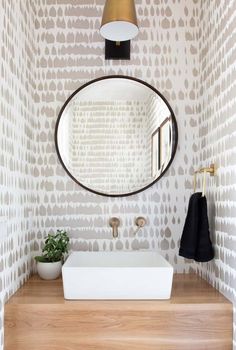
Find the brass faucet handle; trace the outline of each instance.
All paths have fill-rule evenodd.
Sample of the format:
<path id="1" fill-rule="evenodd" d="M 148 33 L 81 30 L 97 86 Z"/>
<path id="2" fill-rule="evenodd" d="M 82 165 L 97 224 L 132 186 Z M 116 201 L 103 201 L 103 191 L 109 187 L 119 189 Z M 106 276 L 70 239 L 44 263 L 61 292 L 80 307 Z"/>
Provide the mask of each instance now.
<path id="1" fill-rule="evenodd" d="M 120 224 L 120 219 L 116 217 L 113 217 L 109 219 L 109 225 L 112 227 L 116 226 L 117 228 Z"/>
<path id="2" fill-rule="evenodd" d="M 135 220 L 135 225 L 139 227 L 138 228 L 144 227 L 146 225 L 147 221 L 145 218 L 140 216 L 141 217 L 137 217 Z"/>

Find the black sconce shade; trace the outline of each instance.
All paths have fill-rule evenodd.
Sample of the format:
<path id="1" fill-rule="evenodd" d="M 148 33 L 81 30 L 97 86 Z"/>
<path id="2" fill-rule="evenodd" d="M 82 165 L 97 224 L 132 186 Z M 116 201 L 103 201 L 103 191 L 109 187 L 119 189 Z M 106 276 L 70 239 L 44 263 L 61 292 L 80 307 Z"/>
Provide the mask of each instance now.
<path id="1" fill-rule="evenodd" d="M 105 59 L 107 60 L 111 59 L 116 60 L 130 60 L 130 40 L 117 42 L 105 39 Z"/>

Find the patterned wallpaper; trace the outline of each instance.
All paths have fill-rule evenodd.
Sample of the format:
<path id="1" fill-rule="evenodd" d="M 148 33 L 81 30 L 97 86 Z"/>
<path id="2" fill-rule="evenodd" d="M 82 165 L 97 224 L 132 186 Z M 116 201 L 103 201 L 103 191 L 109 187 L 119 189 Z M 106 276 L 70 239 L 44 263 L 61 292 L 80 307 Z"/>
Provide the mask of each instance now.
<path id="1" fill-rule="evenodd" d="M 65 228 L 71 234 L 71 249 L 76 250 L 152 249 L 159 248 L 178 271 L 188 271 L 190 265 L 178 256 L 178 244 L 186 212 L 186 203 L 192 188 L 192 173 L 197 157 L 197 128 L 198 59 L 197 41 L 199 6 L 196 1 L 152 1 L 140 0 L 136 1 L 141 33 L 132 42 L 131 61 L 104 61 L 104 41 L 98 32 L 104 0 L 64 1 L 50 0 L 42 1 L 38 10 L 36 21 L 37 43 L 38 41 L 36 102 L 39 113 L 39 135 L 37 141 L 37 173 L 39 205 L 37 212 L 38 229 L 34 247 L 36 253 L 41 249 L 42 239 L 45 235 L 59 227 Z M 67 176 L 58 160 L 55 150 L 53 135 L 57 116 L 64 102 L 75 89 L 92 79 L 111 74 L 129 75 L 146 81 L 160 90 L 170 103 L 176 116 L 180 133 L 179 147 L 173 164 L 161 181 L 142 193 L 125 198 L 108 198 L 92 194 L 79 187 Z M 119 239 L 113 240 L 108 221 L 111 216 L 119 216 L 122 223 L 119 229 Z M 134 218 L 140 215 L 147 217 L 149 224 L 134 237 Z"/>
<path id="2" fill-rule="evenodd" d="M 3 322 L 3 302 L 22 285 L 29 275 L 31 267 L 31 255 L 36 198 L 36 180 L 34 176 L 36 161 L 35 157 L 36 145 L 36 110 L 34 102 L 35 83 L 36 79 L 35 72 L 35 35 L 33 19 L 36 13 L 35 2 L 28 0 L 21 1 L 1 0 L 0 5 L 0 131 L 0 339 L 0 348 L 2 348 L 3 340 L 2 326 Z"/>
<path id="3" fill-rule="evenodd" d="M 124 100 L 104 101 L 83 101 L 75 104 L 71 112 L 70 116 L 69 139 L 71 140 L 70 145 L 70 152 L 68 164 L 72 174 L 84 185 L 99 192 L 112 193 L 125 193 L 134 191 L 139 187 L 144 187 L 151 179 L 151 166 L 145 169 L 145 163 L 149 149 L 148 150 L 146 105 L 144 101 L 128 101 Z"/>
<path id="4" fill-rule="evenodd" d="M 98 31 L 104 0 L 85 0 L 81 1 L 69 0 L 15 0 L 2 0 L 0 4 L 1 90 L 1 118 L 0 122 L 1 134 L 0 175 L 1 195 L 1 232 L 6 217 L 8 238 L 1 237 L 0 284 L 1 297 L 0 302 L 0 323 L 2 344 L 3 303 L 24 281 L 29 274 L 31 262 L 31 253 L 36 254 L 41 250 L 42 238 L 48 233 L 60 227 L 67 229 L 72 238 L 71 249 L 109 250 L 114 249 L 149 249 L 160 248 L 168 260 L 180 271 L 188 271 L 190 265 L 177 255 L 179 239 L 186 210 L 186 201 L 191 190 L 191 174 L 196 161 L 197 141 L 197 121 L 196 114 L 198 85 L 196 81 L 198 61 L 197 50 L 198 6 L 196 2 L 186 0 L 179 2 L 172 0 L 169 5 L 163 0 L 151 3 L 147 0 L 136 0 L 141 32 L 132 42 L 132 57 L 130 61 L 120 62 L 104 61 L 104 41 L 99 35 Z M 178 121 L 181 141 L 173 164 L 161 182 L 144 192 L 127 198 L 108 198 L 95 195 L 84 190 L 75 184 L 65 173 L 56 156 L 54 141 L 54 128 L 58 113 L 65 100 L 74 90 L 91 79 L 110 74 L 122 74 L 140 78 L 159 89 L 170 102 Z M 107 220 L 114 215 L 120 217 L 122 224 L 119 231 L 119 239 L 113 240 Z M 140 215 L 147 216 L 148 226 L 134 236 L 134 218 Z"/>
<path id="5" fill-rule="evenodd" d="M 199 120 L 199 165 L 204 166 L 214 162 L 218 168 L 216 178 L 208 178 L 207 197 L 208 201 L 210 225 L 215 248 L 216 259 L 210 263 L 198 265 L 197 271 L 205 277 L 234 303 L 234 315 L 236 315 L 236 200 L 236 32 L 235 28 L 236 18 L 236 1 L 220 0 L 222 1 L 201 0 L 199 41 L 200 75 Z M 234 321 L 234 349 L 236 349 L 236 321 Z"/>
<path id="6" fill-rule="evenodd" d="M 15 0 L 1 0 L 0 5 L 0 24 L 1 70 L 0 171 L 1 201 L 0 216 L 7 219 L 8 238 L 0 241 L 1 256 L 0 261 L 0 327 L 2 323 L 2 311 L 4 299 L 18 288 L 28 276 L 31 264 L 30 251 L 34 254 L 41 250 L 42 239 L 46 234 L 60 227 L 67 229 L 72 238 L 71 249 L 95 250 L 126 249 L 149 249 L 160 248 L 165 256 L 175 267 L 176 271 L 188 271 L 196 266 L 178 256 L 178 245 L 186 213 L 186 205 L 192 189 L 192 173 L 195 168 L 213 161 L 219 166 L 217 179 L 209 179 L 208 188 L 209 211 L 212 215 L 211 226 L 217 257 L 214 262 L 198 266 L 197 270 L 235 302 L 235 258 L 236 254 L 235 233 L 235 161 L 236 157 L 235 130 L 235 34 L 234 26 L 236 10 L 236 1 L 162 0 L 136 0 L 140 29 L 139 36 L 132 41 L 131 61 L 104 61 L 104 42 L 98 32 L 104 0 Z M 110 198 L 94 195 L 77 186 L 65 173 L 56 156 L 54 142 L 54 128 L 60 108 L 71 93 L 85 82 L 98 77 L 112 74 L 121 74 L 133 76 L 146 81 L 161 91 L 173 108 L 179 128 L 179 145 L 174 162 L 162 180 L 144 192 L 127 198 Z M 119 239 L 113 241 L 108 221 L 111 216 L 119 216 L 122 222 L 119 232 Z M 148 225 L 134 237 L 134 217 L 141 215 L 148 217 Z"/>

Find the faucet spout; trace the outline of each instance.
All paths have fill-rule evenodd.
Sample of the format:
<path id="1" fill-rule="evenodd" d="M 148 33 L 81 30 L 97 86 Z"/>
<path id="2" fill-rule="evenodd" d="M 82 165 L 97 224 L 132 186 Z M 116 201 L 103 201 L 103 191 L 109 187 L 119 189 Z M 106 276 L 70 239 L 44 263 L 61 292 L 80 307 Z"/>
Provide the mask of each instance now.
<path id="1" fill-rule="evenodd" d="M 109 221 L 109 224 L 112 228 L 112 232 L 113 238 L 117 238 L 118 236 L 118 228 L 120 224 L 120 219 L 116 217 L 112 217 Z"/>

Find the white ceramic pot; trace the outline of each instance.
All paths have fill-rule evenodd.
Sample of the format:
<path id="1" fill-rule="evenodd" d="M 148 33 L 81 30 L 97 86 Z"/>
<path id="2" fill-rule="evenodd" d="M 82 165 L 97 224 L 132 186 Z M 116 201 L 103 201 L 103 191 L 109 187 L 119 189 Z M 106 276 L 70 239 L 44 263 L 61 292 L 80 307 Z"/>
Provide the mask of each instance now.
<path id="1" fill-rule="evenodd" d="M 52 280 L 56 279 L 60 276 L 62 267 L 62 262 L 60 261 L 56 262 L 37 262 L 37 270 L 40 277 L 45 280 Z"/>

